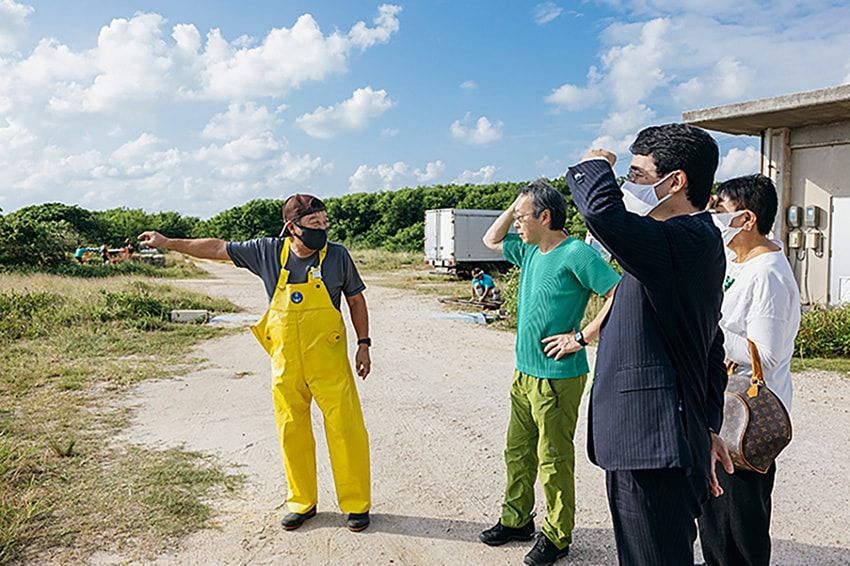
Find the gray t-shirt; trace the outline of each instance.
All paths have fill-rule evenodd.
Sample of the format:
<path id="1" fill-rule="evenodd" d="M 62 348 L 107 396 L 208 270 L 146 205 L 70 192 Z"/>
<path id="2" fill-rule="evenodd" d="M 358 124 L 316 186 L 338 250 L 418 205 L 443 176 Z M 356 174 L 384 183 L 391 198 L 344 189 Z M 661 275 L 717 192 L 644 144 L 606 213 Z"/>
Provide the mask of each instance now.
<path id="1" fill-rule="evenodd" d="M 271 238 L 267 237 L 241 242 L 227 242 L 227 251 L 232 261 L 237 267 L 246 268 L 260 277 L 263 281 L 269 300 L 272 298 L 281 272 L 280 256 L 285 238 Z M 348 297 L 358 294 L 366 288 L 347 249 L 339 244 L 329 243 L 326 257 L 322 269 L 322 277 L 335 307 L 340 310 L 342 292 Z M 287 262 L 287 270 L 289 274 L 288 283 L 296 284 L 306 282 L 309 269 L 318 266 L 319 255 L 317 252 L 308 258 L 300 258 L 290 251 Z"/>

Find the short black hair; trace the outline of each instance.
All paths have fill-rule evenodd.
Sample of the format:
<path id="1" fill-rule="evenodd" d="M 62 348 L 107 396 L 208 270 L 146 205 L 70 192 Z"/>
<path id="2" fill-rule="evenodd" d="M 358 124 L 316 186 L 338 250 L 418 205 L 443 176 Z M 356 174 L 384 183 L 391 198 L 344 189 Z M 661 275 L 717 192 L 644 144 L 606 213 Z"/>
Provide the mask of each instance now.
<path id="1" fill-rule="evenodd" d="M 737 210 L 748 210 L 755 214 L 757 229 L 763 235 L 768 235 L 774 223 L 778 208 L 778 198 L 775 186 L 771 179 L 763 175 L 755 174 L 731 179 L 720 184 L 717 192 L 719 197 L 728 199 L 734 204 Z"/>
<path id="2" fill-rule="evenodd" d="M 538 219 L 544 210 L 549 210 L 551 219 L 550 230 L 563 230 L 566 222 L 566 200 L 563 194 L 550 184 L 544 180 L 538 179 L 526 185 L 519 189 L 519 194 L 526 194 L 531 196 L 534 217 Z"/>
<path id="3" fill-rule="evenodd" d="M 687 124 L 672 123 L 659 126 L 652 126 L 640 131 L 630 147 L 631 154 L 651 156 L 654 161 L 659 179 L 674 170 L 683 170 L 688 178 L 687 199 L 698 209 L 704 209 L 709 200 L 716 170 L 719 162 L 719 151 L 716 141 L 706 131 Z"/>

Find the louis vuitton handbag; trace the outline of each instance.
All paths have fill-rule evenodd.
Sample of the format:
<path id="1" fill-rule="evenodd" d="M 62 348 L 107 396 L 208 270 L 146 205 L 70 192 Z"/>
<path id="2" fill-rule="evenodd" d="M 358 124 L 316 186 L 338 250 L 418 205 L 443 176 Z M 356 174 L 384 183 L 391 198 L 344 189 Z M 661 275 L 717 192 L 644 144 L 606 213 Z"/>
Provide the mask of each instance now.
<path id="1" fill-rule="evenodd" d="M 759 352 L 755 344 L 748 339 L 749 350 L 752 362 L 752 376 L 747 376 L 731 370 L 725 394 L 724 418 L 720 433 L 736 469 L 756 472 L 765 474 L 781 451 L 790 443 L 792 436 L 792 429 L 789 415 L 782 402 L 765 384 Z"/>

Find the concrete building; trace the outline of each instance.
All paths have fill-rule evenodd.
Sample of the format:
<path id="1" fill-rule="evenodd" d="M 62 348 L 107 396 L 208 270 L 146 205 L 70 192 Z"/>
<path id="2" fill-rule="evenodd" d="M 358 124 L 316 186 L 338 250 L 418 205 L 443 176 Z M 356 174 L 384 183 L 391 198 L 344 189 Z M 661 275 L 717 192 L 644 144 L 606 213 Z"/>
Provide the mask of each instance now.
<path id="1" fill-rule="evenodd" d="M 837 304 L 850 302 L 850 84 L 825 89 L 686 112 L 682 115 L 685 122 L 708 129 L 730 134 L 759 136 L 761 140 L 761 173 L 771 178 L 776 185 L 779 198 L 779 208 L 773 236 L 783 242 L 800 287 L 803 304 Z"/>

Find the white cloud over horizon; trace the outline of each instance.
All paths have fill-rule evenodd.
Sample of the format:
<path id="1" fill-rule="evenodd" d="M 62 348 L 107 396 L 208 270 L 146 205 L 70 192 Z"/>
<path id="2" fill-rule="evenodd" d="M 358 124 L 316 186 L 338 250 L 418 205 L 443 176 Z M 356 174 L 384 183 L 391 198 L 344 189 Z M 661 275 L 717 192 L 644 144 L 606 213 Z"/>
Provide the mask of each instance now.
<path id="1" fill-rule="evenodd" d="M 759 173 L 761 154 L 759 148 L 752 146 L 748 146 L 742 149 L 740 148 L 731 148 L 725 155 L 721 156 L 720 162 L 715 177 L 715 181 L 724 181 L 736 177 Z"/>
<path id="2" fill-rule="evenodd" d="M 597 64 L 588 66 L 586 83 L 566 82 L 554 87 L 543 100 L 557 111 L 594 111 L 604 113 L 596 126 L 595 137 L 588 146 L 605 146 L 623 156 L 638 130 L 653 123 L 679 121 L 683 111 L 850 82 L 850 32 L 837 22 L 850 17 L 850 6 L 818 0 L 803 13 L 789 3 L 777 4 L 770 20 L 765 22 L 763 9 L 754 3 L 728 0 L 708 4 L 691 0 L 682 3 L 671 0 L 601 0 L 626 16 L 607 25 L 600 35 L 603 47 Z"/>
<path id="3" fill-rule="evenodd" d="M 453 137 L 470 144 L 478 145 L 489 144 L 502 138 L 504 125 L 501 121 L 493 123 L 485 116 L 481 116 L 474 123 L 471 119 L 471 114 L 467 114 L 462 121 L 456 120 L 450 125 L 450 131 Z"/>
<path id="4" fill-rule="evenodd" d="M 273 27 L 259 41 L 245 36 L 229 40 L 215 27 L 203 37 L 193 23 L 169 24 L 161 14 L 140 12 L 129 18 L 113 18 L 99 29 L 92 48 L 77 49 L 49 36 L 36 41 L 28 52 L 16 50 L 33 8 L 12 0 L 0 0 L 0 187 L 0 205 L 6 212 L 34 202 L 65 200 L 95 209 L 119 206 L 177 209 L 184 213 L 205 216 L 253 198 L 276 196 L 290 190 L 310 190 L 314 181 L 334 171 L 334 161 L 293 147 L 279 131 L 287 94 L 307 82 L 324 81 L 331 75 L 345 73 L 351 57 L 390 40 L 398 31 L 400 6 L 380 5 L 372 24 L 357 22 L 346 32 L 335 30 L 324 34 L 311 14 L 303 14 L 289 27 Z M 356 90 L 351 100 L 304 115 L 303 125 L 315 135 L 360 128 L 365 121 L 393 105 L 384 91 Z M 162 122 L 166 115 L 178 116 L 180 104 L 197 114 L 204 107 L 212 110 L 198 129 L 189 132 Z M 366 108 L 359 108 L 360 96 L 368 98 Z"/>
<path id="5" fill-rule="evenodd" d="M 446 167 L 442 160 L 427 163 L 424 169 L 411 169 L 404 161 L 398 161 L 394 163 L 384 163 L 373 166 L 361 164 L 349 178 L 349 192 L 364 192 L 387 191 L 434 181 L 442 175 Z"/>
<path id="6" fill-rule="evenodd" d="M 322 139 L 329 139 L 343 132 L 362 130 L 366 128 L 370 120 L 379 116 L 395 105 L 394 101 L 389 99 L 385 90 L 375 91 L 370 87 L 356 89 L 350 98 L 330 107 L 318 107 L 313 112 L 304 114 L 296 119 L 296 124 L 310 136 Z"/>

